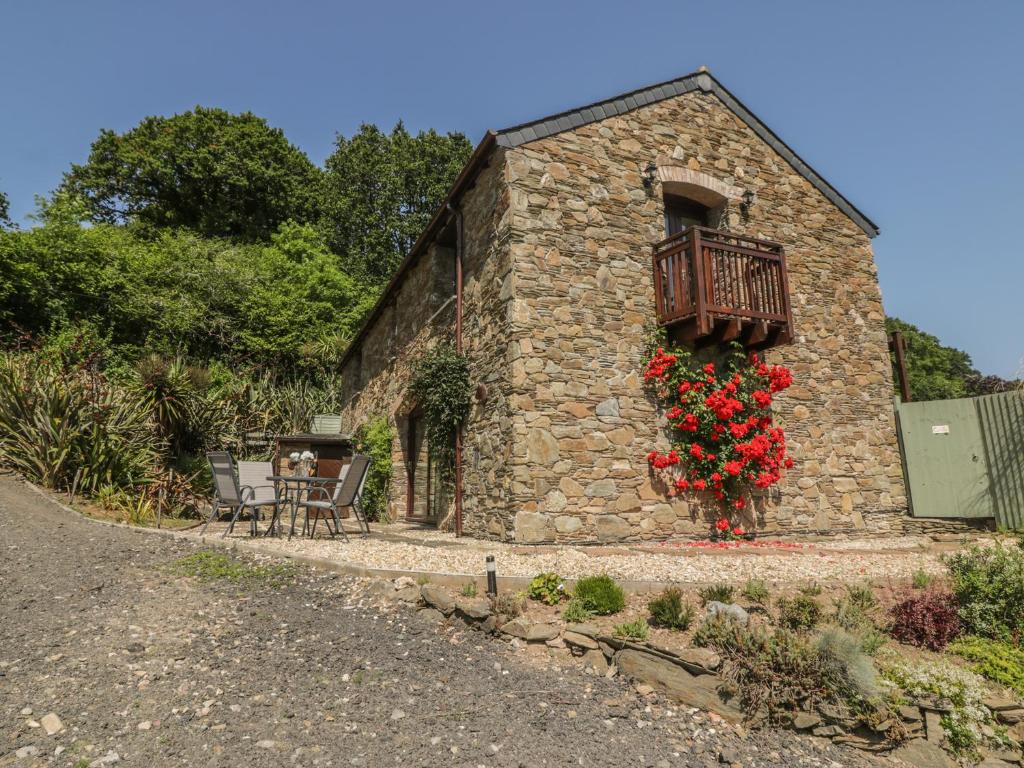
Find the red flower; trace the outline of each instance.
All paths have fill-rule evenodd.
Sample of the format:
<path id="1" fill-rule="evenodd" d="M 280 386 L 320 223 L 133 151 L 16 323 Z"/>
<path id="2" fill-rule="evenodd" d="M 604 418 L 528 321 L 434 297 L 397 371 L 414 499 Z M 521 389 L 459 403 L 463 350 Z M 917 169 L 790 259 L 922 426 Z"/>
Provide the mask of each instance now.
<path id="1" fill-rule="evenodd" d="M 742 527 L 736 526 L 738 527 L 733 528 L 732 533 L 736 536 L 742 536 L 746 533 Z"/>
<path id="2" fill-rule="evenodd" d="M 690 489 L 701 492 L 709 490 L 729 510 L 747 508 L 746 491 L 750 486 L 765 488 L 779 482 L 783 470 L 793 467 L 793 461 L 787 456 L 784 431 L 774 425 L 771 409 L 774 394 L 790 386 L 793 380 L 792 373 L 783 366 L 770 366 L 754 353 L 749 356 L 749 362 L 730 363 L 728 376 L 716 379 L 716 363 L 692 365 L 692 358 L 667 352 L 662 347 L 650 359 L 644 374 L 662 404 L 671 429 L 668 435 L 675 449 L 666 454 L 650 451 L 648 460 L 655 471 L 665 471 L 679 464 L 682 470 L 664 478 L 671 495 Z M 723 540 L 742 535 L 742 526 L 720 528 Z"/>
<path id="3" fill-rule="evenodd" d="M 782 366 L 773 366 L 768 372 L 771 392 L 777 392 L 788 388 L 792 383 L 792 374 L 788 369 Z"/>
<path id="4" fill-rule="evenodd" d="M 718 531 L 723 531 L 729 530 L 731 525 L 727 518 L 720 518 L 716 523 L 716 527 Z"/>

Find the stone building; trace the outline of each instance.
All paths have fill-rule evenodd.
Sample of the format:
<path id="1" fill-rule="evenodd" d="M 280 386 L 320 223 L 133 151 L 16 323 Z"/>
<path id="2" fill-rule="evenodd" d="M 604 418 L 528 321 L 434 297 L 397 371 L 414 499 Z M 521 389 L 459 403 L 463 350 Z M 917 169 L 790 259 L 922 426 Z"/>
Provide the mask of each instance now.
<path id="1" fill-rule="evenodd" d="M 707 534 L 713 508 L 696 498 L 669 498 L 652 478 L 645 455 L 654 447 L 667 445 L 663 420 L 642 379 L 650 335 L 659 323 L 678 339 L 703 347 L 735 339 L 792 368 L 796 382 L 773 405 L 796 463 L 776 488 L 754 500 L 747 525 L 757 531 L 785 534 L 900 531 L 907 507 L 892 404 L 892 384 L 882 305 L 870 240 L 879 230 L 705 70 L 681 78 L 484 136 L 435 217 L 388 286 L 345 356 L 345 429 L 352 430 L 372 415 L 384 414 L 396 424 L 392 516 L 456 524 L 468 535 L 524 542 L 636 540 Z M 461 492 L 453 503 L 438 494 L 421 423 L 408 390 L 411 367 L 422 351 L 440 340 L 459 342 L 470 365 L 476 401 L 461 434 Z"/>

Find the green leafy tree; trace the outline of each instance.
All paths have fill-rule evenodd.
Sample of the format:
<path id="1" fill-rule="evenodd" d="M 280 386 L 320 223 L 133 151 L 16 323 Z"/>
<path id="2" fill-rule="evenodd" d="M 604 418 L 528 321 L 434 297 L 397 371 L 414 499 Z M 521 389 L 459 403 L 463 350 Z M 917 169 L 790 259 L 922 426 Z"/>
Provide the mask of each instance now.
<path id="1" fill-rule="evenodd" d="M 9 217 L 9 198 L 4 192 L 0 191 L 0 228 L 11 225 L 11 221 Z"/>
<path id="2" fill-rule="evenodd" d="M 159 227 L 187 227 L 205 235 L 257 240 L 266 239 L 286 220 L 311 221 L 317 217 L 321 195 L 322 173 L 301 150 L 289 143 L 281 130 L 270 127 L 265 120 L 247 112 L 235 115 L 221 109 L 200 107 L 171 117 L 150 116 L 124 134 L 104 129 L 93 144 L 87 162 L 72 167 L 65 177 L 64 187 L 84 197 L 93 222 L 119 223 L 137 221 Z"/>
<path id="3" fill-rule="evenodd" d="M 128 364 L 149 353 L 201 361 L 218 360 L 237 366 L 271 369 L 276 375 L 329 368 L 337 361 L 321 350 L 323 344 L 335 352 L 352 333 L 376 294 L 345 275 L 313 226 L 285 223 L 267 244 L 243 244 L 224 239 L 205 238 L 186 230 L 139 231 L 136 225 L 123 226 L 101 223 L 86 227 L 80 224 L 86 212 L 80 199 L 62 196 L 43 204 L 33 229 L 0 232 L 0 332 L 10 344 L 23 333 L 47 337 L 80 356 L 84 351 Z"/>
<path id="4" fill-rule="evenodd" d="M 351 138 L 337 137 L 335 150 L 326 162 L 326 187 L 323 225 L 330 248 L 341 256 L 346 270 L 363 281 L 380 285 L 387 281 L 430 221 L 472 151 L 470 142 L 460 133 L 439 134 L 432 130 L 412 136 L 399 122 L 388 135 L 373 125 L 366 124 Z"/>
<path id="5" fill-rule="evenodd" d="M 886 318 L 887 331 L 902 331 L 906 349 L 906 362 L 911 393 L 914 400 L 931 400 L 964 397 L 970 394 L 967 387 L 968 378 L 977 373 L 968 354 L 952 347 L 944 346 L 937 337 L 920 330 L 915 326 L 894 317 Z M 894 381 L 896 381 L 895 362 L 893 357 Z"/>
<path id="6" fill-rule="evenodd" d="M 312 226 L 287 223 L 272 237 L 272 246 L 266 247 L 254 262 L 255 276 L 249 295 L 241 307 L 242 321 L 237 341 L 240 349 L 266 364 L 281 367 L 330 367 L 339 361 L 339 355 L 378 295 L 376 290 L 364 288 L 340 268 L 337 258 L 329 252 L 320 234 Z"/>
<path id="7" fill-rule="evenodd" d="M 985 376 L 975 369 L 969 355 L 961 350 L 943 345 L 938 338 L 921 330 L 915 326 L 894 317 L 885 319 L 888 333 L 898 330 L 902 332 L 906 349 L 906 363 L 912 398 L 916 400 L 932 400 L 976 396 L 1009 391 L 1022 387 L 1022 380 L 1009 380 L 993 375 Z M 898 375 L 894 355 L 891 355 L 893 368 L 894 388 L 898 393 Z"/>

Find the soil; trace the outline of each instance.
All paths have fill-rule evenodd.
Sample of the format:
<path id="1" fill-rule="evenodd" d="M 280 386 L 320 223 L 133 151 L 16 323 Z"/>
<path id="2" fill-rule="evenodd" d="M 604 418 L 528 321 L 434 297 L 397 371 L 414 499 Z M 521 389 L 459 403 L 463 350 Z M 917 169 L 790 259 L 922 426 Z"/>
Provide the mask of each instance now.
<path id="1" fill-rule="evenodd" d="M 857 766 L 889 764 L 878 758 L 790 732 L 748 732 L 705 713 L 684 709 L 651 693 L 642 697 L 625 679 L 592 676 L 536 647 L 516 651 L 511 644 L 389 599 L 389 583 L 354 579 L 241 555 L 231 568 L 206 579 L 181 574 L 179 559 L 202 551 L 198 543 L 156 533 L 100 524 L 58 508 L 10 476 L 0 479 L 0 765 L 135 766 L 584 766 Z M 239 564 L 252 578 L 237 578 Z"/>

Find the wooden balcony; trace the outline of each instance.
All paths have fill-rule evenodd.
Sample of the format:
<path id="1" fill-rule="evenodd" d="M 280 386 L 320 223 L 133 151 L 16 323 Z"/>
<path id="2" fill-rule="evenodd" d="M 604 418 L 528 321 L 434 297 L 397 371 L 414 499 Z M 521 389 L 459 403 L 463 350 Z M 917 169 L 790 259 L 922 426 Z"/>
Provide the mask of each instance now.
<path id="1" fill-rule="evenodd" d="M 692 226 L 654 246 L 654 283 L 658 324 L 667 330 L 670 340 L 696 346 L 738 341 L 747 349 L 763 349 L 792 341 L 793 323 L 784 250 L 779 244 L 698 226 Z"/>

